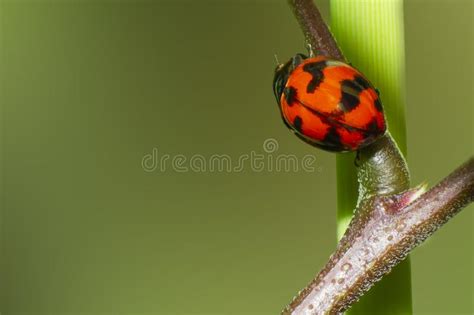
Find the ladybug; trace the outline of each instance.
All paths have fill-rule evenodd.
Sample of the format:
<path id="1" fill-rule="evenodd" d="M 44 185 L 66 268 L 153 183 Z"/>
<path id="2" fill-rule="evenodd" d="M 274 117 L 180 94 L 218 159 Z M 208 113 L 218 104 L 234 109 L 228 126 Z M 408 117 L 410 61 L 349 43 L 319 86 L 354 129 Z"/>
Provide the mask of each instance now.
<path id="1" fill-rule="evenodd" d="M 381 102 L 377 91 L 369 81 L 357 70 L 350 65 L 324 56 L 307 57 L 302 54 L 297 54 L 286 63 L 276 67 L 273 88 L 281 113 L 284 122 L 298 137 L 312 145 L 330 151 L 338 152 L 355 151 L 369 145 L 385 134 L 386 130 L 386 123 Z"/>

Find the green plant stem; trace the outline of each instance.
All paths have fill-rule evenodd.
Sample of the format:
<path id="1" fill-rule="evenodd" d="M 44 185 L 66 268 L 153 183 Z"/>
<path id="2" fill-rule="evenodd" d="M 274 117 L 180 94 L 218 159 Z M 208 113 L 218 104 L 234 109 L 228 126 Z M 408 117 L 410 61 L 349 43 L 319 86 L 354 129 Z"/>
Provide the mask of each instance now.
<path id="1" fill-rule="evenodd" d="M 402 152 L 406 157 L 406 140 L 404 90 L 404 49 L 403 26 L 403 0 L 331 0 L 331 21 L 332 29 L 345 56 L 353 65 L 364 73 L 380 91 L 390 131 Z M 354 315 L 379 314 L 408 315 L 412 313 L 410 260 L 407 259 L 394 269 L 391 274 L 378 284 L 347 312 Z M 337 156 L 338 208 L 338 238 L 342 236 L 353 214 L 353 210 L 359 197 L 356 171 L 353 155 Z M 409 187 L 409 181 L 399 187 L 401 191 Z"/>

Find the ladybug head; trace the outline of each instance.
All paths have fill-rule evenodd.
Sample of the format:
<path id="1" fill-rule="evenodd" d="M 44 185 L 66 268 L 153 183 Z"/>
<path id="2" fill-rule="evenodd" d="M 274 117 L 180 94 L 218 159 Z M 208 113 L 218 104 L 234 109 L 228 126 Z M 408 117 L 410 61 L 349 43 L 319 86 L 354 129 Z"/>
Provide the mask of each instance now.
<path id="1" fill-rule="evenodd" d="M 282 94 L 289 77 L 292 71 L 308 57 L 300 53 L 295 55 L 289 61 L 284 64 L 279 64 L 275 70 L 274 78 L 273 83 L 273 87 L 274 93 L 278 103 L 279 103 Z"/>

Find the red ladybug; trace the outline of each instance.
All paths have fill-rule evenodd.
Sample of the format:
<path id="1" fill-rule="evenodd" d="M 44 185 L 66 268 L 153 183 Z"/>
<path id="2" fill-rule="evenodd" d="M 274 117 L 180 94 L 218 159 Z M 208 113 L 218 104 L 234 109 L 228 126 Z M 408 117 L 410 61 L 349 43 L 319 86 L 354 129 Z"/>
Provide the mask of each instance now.
<path id="1" fill-rule="evenodd" d="M 299 137 L 310 144 L 329 151 L 341 152 L 358 150 L 372 143 L 384 134 L 387 129 L 382 107 L 377 90 L 373 86 L 360 72 L 348 64 L 322 56 L 308 58 L 302 54 L 298 54 L 285 64 L 280 65 L 276 68 L 273 86 L 284 122 Z"/>

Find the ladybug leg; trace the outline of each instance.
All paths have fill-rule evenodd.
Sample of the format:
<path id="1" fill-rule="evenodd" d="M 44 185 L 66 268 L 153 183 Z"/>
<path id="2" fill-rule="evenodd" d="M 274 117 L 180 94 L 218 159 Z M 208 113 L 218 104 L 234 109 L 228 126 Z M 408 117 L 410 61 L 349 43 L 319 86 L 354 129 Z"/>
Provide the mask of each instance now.
<path id="1" fill-rule="evenodd" d="M 309 58 L 311 58 L 315 57 L 315 54 L 311 44 L 307 41 L 306 44 L 306 49 L 308 50 Z"/>
<path id="2" fill-rule="evenodd" d="M 354 165 L 357 167 L 361 166 L 360 165 L 361 159 L 360 155 L 360 151 L 358 149 L 356 152 L 356 156 L 354 160 Z"/>

